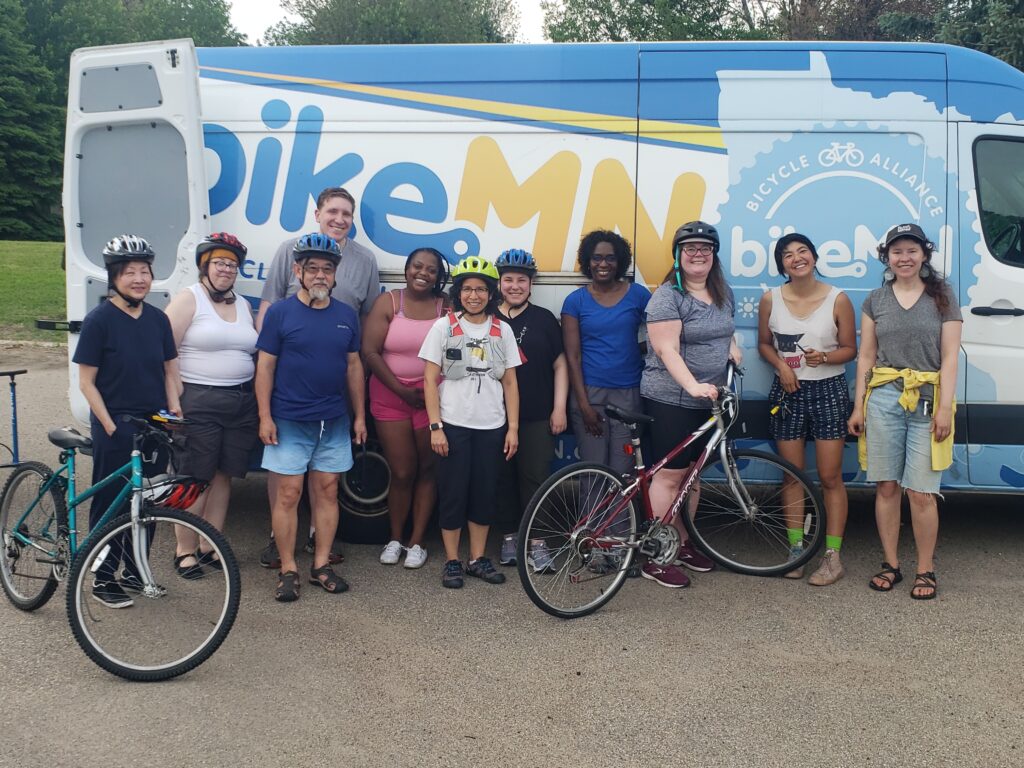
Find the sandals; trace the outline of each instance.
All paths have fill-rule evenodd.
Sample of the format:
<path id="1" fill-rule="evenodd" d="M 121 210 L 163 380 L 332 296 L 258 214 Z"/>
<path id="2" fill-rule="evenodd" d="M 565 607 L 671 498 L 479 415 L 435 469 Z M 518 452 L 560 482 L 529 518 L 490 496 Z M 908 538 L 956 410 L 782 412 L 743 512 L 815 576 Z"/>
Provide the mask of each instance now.
<path id="1" fill-rule="evenodd" d="M 320 587 L 330 594 L 339 594 L 348 590 L 349 586 L 339 575 L 335 573 L 330 563 L 318 568 L 311 567 L 310 574 L 309 583 Z"/>
<path id="2" fill-rule="evenodd" d="M 201 579 L 205 574 L 201 567 L 202 563 L 200 556 L 196 553 L 187 553 L 187 554 L 175 556 L 173 560 L 175 570 L 179 576 L 187 580 L 194 580 Z M 198 561 L 194 564 L 183 567 L 182 562 L 188 558 L 192 558 Z"/>
<path id="3" fill-rule="evenodd" d="M 275 592 L 275 599 L 279 602 L 289 602 L 296 601 L 299 597 L 299 574 L 295 571 L 288 571 L 279 573 L 279 582 Z"/>
<path id="4" fill-rule="evenodd" d="M 937 594 L 937 582 L 934 570 L 929 572 L 917 573 L 911 591 L 911 598 L 917 600 L 928 600 L 936 598 Z M 916 592 L 916 590 L 931 590 L 923 593 Z"/>
<path id="5" fill-rule="evenodd" d="M 887 562 L 883 562 L 881 571 L 874 575 L 869 582 L 869 587 L 875 591 L 884 592 L 891 591 L 895 585 L 899 583 L 904 579 L 900 568 L 892 566 Z M 881 585 L 875 583 L 875 579 L 882 581 Z"/>

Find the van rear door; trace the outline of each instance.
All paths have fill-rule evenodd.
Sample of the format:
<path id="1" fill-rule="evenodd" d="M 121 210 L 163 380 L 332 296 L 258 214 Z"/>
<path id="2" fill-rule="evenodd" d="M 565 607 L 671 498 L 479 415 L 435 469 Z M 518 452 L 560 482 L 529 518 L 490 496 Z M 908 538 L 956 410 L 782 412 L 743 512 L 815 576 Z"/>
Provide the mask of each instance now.
<path id="1" fill-rule="evenodd" d="M 163 307 L 173 293 L 195 278 L 191 253 L 208 226 L 208 204 L 195 47 L 190 39 L 77 50 L 71 57 L 63 190 L 69 331 L 70 400 L 75 417 L 86 422 L 89 410 L 79 392 L 76 366 L 71 365 L 81 320 L 107 296 L 106 273 L 101 253 L 104 243 L 116 234 L 131 233 L 145 237 L 155 249 L 154 284 L 147 302 Z"/>

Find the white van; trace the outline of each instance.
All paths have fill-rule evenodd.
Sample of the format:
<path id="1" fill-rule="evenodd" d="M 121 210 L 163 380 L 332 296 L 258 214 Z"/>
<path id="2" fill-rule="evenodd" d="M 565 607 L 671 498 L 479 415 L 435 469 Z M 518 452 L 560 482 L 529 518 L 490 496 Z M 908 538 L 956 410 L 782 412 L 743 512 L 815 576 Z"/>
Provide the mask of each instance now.
<path id="1" fill-rule="evenodd" d="M 856 306 L 882 279 L 874 247 L 890 225 L 915 220 L 940 247 L 942 268 L 957 290 L 965 317 L 959 381 L 955 464 L 943 477 L 948 488 L 1014 491 L 1024 484 L 1024 74 L 990 57 L 964 49 L 930 44 L 690 43 L 554 45 L 290 47 L 195 49 L 189 39 L 79 50 L 72 56 L 64 184 L 70 353 L 75 350 L 77 324 L 107 293 L 100 248 L 109 237 L 126 231 L 146 236 L 157 250 L 153 302 L 159 304 L 196 279 L 193 246 L 208 231 L 234 232 L 250 249 L 238 286 L 255 303 L 270 259 L 281 240 L 312 228 L 316 194 L 325 186 L 344 185 L 358 198 L 354 238 L 376 253 L 384 281 L 400 282 L 403 259 L 415 246 L 432 245 L 453 260 L 475 252 L 493 259 L 505 247 L 525 247 L 536 255 L 541 271 L 535 299 L 558 313 L 563 295 L 582 282 L 574 267 L 579 236 L 595 227 L 617 229 L 635 245 L 635 279 L 654 287 L 669 269 L 671 234 L 680 223 L 699 217 L 715 224 L 723 235 L 722 260 L 738 301 L 737 320 L 747 360 L 744 438 L 766 440 L 769 370 L 756 356 L 756 309 L 763 290 L 780 283 L 771 254 L 777 237 L 797 229 L 817 243 L 821 275 L 847 292 Z M 88 415 L 71 365 L 71 400 L 77 418 Z M 845 465 L 848 482 L 862 482 L 851 443 Z"/>

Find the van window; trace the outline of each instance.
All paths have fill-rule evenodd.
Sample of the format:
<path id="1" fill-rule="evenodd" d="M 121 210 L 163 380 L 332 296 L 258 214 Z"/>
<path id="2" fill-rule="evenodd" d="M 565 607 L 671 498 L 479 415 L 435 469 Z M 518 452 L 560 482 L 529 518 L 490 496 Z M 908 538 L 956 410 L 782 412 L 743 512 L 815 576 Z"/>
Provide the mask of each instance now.
<path id="1" fill-rule="evenodd" d="M 976 187 L 984 237 L 989 250 L 997 260 L 1012 266 L 1024 268 L 1024 141 L 1005 138 L 985 137 L 979 139 L 975 144 Z"/>

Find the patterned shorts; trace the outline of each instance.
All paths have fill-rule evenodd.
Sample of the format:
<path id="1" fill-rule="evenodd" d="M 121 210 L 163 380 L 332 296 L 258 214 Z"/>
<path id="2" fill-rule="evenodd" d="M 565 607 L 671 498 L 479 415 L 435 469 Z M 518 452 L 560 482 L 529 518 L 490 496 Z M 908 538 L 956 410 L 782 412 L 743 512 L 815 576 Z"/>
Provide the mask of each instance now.
<path id="1" fill-rule="evenodd" d="M 851 402 L 845 374 L 822 380 L 806 380 L 800 382 L 800 387 L 795 393 L 786 393 L 780 384 L 779 377 L 775 377 L 769 396 L 769 408 L 779 408 L 770 419 L 770 433 L 774 440 L 797 440 L 811 438 L 818 440 L 830 440 L 845 439 L 847 432 L 847 420 L 851 412 Z"/>

